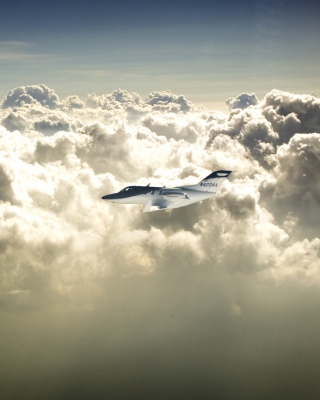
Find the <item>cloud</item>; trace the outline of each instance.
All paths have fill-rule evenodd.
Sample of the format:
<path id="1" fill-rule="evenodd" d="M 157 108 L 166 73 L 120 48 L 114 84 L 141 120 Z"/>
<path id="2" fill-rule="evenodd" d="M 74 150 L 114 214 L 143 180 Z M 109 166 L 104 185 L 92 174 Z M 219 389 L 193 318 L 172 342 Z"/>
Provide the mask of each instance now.
<path id="1" fill-rule="evenodd" d="M 153 111 L 152 113 L 148 113 L 141 121 L 143 125 L 150 129 L 153 132 L 160 136 L 164 136 L 168 139 L 173 138 L 177 140 L 184 139 L 188 142 L 195 142 L 198 137 L 203 125 L 200 121 L 173 113 L 164 114 L 158 111 Z"/>
<path id="2" fill-rule="evenodd" d="M 50 89 L 44 85 L 35 85 L 33 86 L 19 87 L 9 92 L 5 97 L 2 104 L 2 108 L 4 109 L 12 107 L 20 106 L 24 104 L 36 104 L 38 103 L 42 105 L 52 109 L 56 108 L 60 104 L 59 99 L 54 90 Z"/>
<path id="3" fill-rule="evenodd" d="M 75 108 L 77 109 L 79 108 L 83 108 L 85 105 L 83 101 L 77 96 L 73 95 L 74 96 L 69 96 L 65 99 L 63 103 L 65 107 L 69 108 L 67 109 L 71 109 Z"/>
<path id="4" fill-rule="evenodd" d="M 281 119 L 281 116 L 285 117 L 289 115 L 295 114 L 301 125 L 299 132 L 302 133 L 310 133 L 315 131 L 319 131 L 320 125 L 320 100 L 310 95 L 298 95 L 290 93 L 273 90 L 264 97 L 262 107 L 268 111 L 271 109 L 275 110 Z"/>
<path id="5" fill-rule="evenodd" d="M 111 94 L 98 96 L 94 93 L 88 96 L 86 104 L 88 107 L 95 108 L 99 107 L 106 110 L 111 109 L 118 109 L 122 106 L 127 106 L 125 107 L 131 106 L 138 105 L 142 103 L 140 96 L 136 93 L 130 93 L 124 90 L 119 89 L 112 92 Z"/>
<path id="6" fill-rule="evenodd" d="M 144 241 L 127 245 L 122 232 L 126 220 L 122 220 L 123 210 L 130 212 L 130 224 L 148 235 L 153 226 L 136 214 L 137 207 L 119 207 L 101 203 L 100 198 L 105 192 L 117 190 L 126 185 L 135 183 L 174 186 L 196 182 L 210 171 L 219 168 L 234 169 L 233 179 L 227 182 L 214 201 L 193 206 L 197 221 L 191 216 L 184 216 L 184 222 L 177 222 L 172 214 L 169 226 L 163 226 L 158 216 L 150 216 L 155 228 L 165 230 L 161 243 L 162 253 L 181 252 L 181 245 L 173 239 L 178 233 L 175 224 L 183 231 L 190 249 L 193 239 L 188 235 L 192 231 L 200 252 L 195 258 L 204 263 L 210 258 L 211 250 L 203 239 L 203 229 L 211 219 L 211 204 L 215 207 L 213 228 L 205 233 L 216 242 L 219 255 L 216 262 L 231 263 L 232 255 L 239 251 L 238 225 L 243 224 L 248 230 L 240 242 L 248 252 L 249 270 L 253 273 L 265 268 L 261 264 L 262 254 L 270 254 L 270 267 L 279 251 L 278 243 L 285 249 L 293 246 L 282 224 L 289 214 L 296 220 L 297 243 L 306 238 L 312 240 L 310 233 L 319 221 L 310 215 L 319 215 L 319 191 L 316 172 L 319 168 L 319 133 L 294 134 L 287 144 L 279 138 L 284 124 L 280 103 L 293 97 L 274 91 L 266 96 L 263 102 L 249 109 L 232 111 L 230 117 L 198 110 L 182 96 L 176 96 L 168 92 L 152 92 L 144 102 L 138 94 L 119 90 L 103 96 L 89 95 L 86 105 L 77 97 L 71 96 L 62 102 L 52 89 L 41 85 L 16 88 L 3 100 L 3 129 L 5 162 L 2 167 L 2 205 L 21 208 L 21 215 L 31 212 L 23 206 L 28 204 L 35 216 L 43 210 L 53 216 L 58 230 L 66 223 L 70 224 L 76 236 L 86 229 L 97 237 L 96 245 L 110 250 L 110 241 L 105 233 L 111 229 L 113 233 L 113 243 L 117 240 L 122 248 L 129 247 L 120 264 L 126 274 L 153 272 L 157 267 L 154 251 L 148 250 Z M 105 211 L 117 216 L 118 228 L 95 225 Z M 300 110 L 307 110 L 311 101 L 310 97 L 300 97 Z M 127 272 L 127 266 L 130 254 L 139 260 L 136 271 L 134 261 Z M 74 247 L 71 238 L 65 251 L 72 256 Z M 216 233 L 221 229 L 227 230 L 229 235 L 216 238 Z M 317 119 L 313 117 L 314 129 L 317 130 Z M 132 108 L 135 108 L 136 118 L 132 120 Z M 108 264 L 114 265 L 114 257 L 110 257 Z M 273 112 L 273 123 L 270 119 L 271 103 Z M 50 271 L 50 267 L 43 260 L 44 268 Z M 256 242 L 257 237 L 261 239 L 260 248 Z M 302 98 L 308 104 L 304 107 L 301 103 Z M 61 280 L 65 274 L 61 265 Z M 302 211 L 305 205 L 310 213 Z M 300 114 L 294 113 L 297 122 Z M 295 99 L 285 104 L 297 103 Z M 281 237 L 280 243 L 273 235 Z M 100 269 L 98 260 L 95 271 Z M 27 95 L 29 103 L 23 102 Z M 107 258 L 104 250 L 102 260 Z M 177 215 L 186 212 L 182 209 Z M 20 289 L 13 286 L 10 290 Z"/>
<path id="7" fill-rule="evenodd" d="M 290 213 L 298 217 L 299 222 L 296 228 L 301 237 L 312 237 L 317 234 L 317 228 L 320 221 L 318 217 L 320 209 L 320 193 L 319 180 L 317 175 L 320 165 L 320 137 L 319 133 L 313 133 L 311 134 L 297 134 L 290 139 L 289 143 L 279 147 L 275 161 L 276 165 L 274 171 L 277 180 L 266 179 L 261 185 L 261 192 L 270 209 L 279 219 Z"/>
<path id="8" fill-rule="evenodd" d="M 153 109 L 158 110 L 174 112 L 182 111 L 183 112 L 187 112 L 193 110 L 194 108 L 193 104 L 189 101 L 182 95 L 177 96 L 173 94 L 169 91 L 164 91 L 162 92 L 153 92 L 146 98 L 145 102 L 153 106 Z"/>
<path id="9" fill-rule="evenodd" d="M 5 201 L 24 201 L 36 207 L 63 210 L 65 205 L 61 197 L 61 187 L 66 186 L 67 200 L 75 210 L 79 205 L 75 197 L 76 185 L 59 178 L 61 174 L 75 176 L 94 176 L 100 192 L 84 189 L 89 197 L 80 201 L 89 204 L 93 203 L 109 209 L 110 205 L 100 204 L 99 197 L 107 188 L 102 187 L 106 174 L 112 174 L 108 190 L 116 190 L 129 183 L 154 181 L 160 184 L 173 185 L 187 184 L 200 179 L 210 170 L 221 168 L 236 169 L 233 180 L 226 184 L 214 203 L 217 209 L 230 216 L 221 225 L 237 220 L 252 223 L 264 213 L 264 209 L 280 221 L 278 214 L 286 210 L 284 217 L 291 212 L 297 217 L 297 229 L 307 223 L 298 205 L 304 197 L 313 211 L 317 210 L 318 198 L 316 172 L 318 168 L 318 134 L 297 134 L 289 139 L 289 144 L 283 144 L 284 138 L 279 139 L 284 124 L 280 103 L 292 97 L 274 91 L 266 96 L 262 103 L 249 109 L 232 111 L 229 118 L 223 115 L 203 113 L 182 96 L 176 96 L 168 92 L 152 92 L 144 102 L 138 94 L 119 90 L 103 96 L 89 95 L 85 106 L 78 97 L 71 96 L 62 102 L 52 89 L 41 85 L 16 88 L 5 97 L 2 107 L 6 113 L 2 121 L 6 142 L 13 143 L 10 149 L 6 149 L 8 159 L 20 163 L 21 167 L 11 168 L 14 177 L 12 183 L 5 174 L 3 180 Z M 299 103 L 299 109 L 304 110 L 317 101 L 305 97 L 306 107 Z M 269 120 L 271 103 L 274 117 L 280 123 L 276 124 Z M 154 269 L 156 264 L 152 254 L 147 254 Z M 208 216 L 201 214 L 197 217 L 205 222 Z M 132 120 L 132 108 L 135 108 L 136 118 Z M 26 96 L 31 100 L 28 104 L 23 103 Z M 119 213 L 119 207 L 114 206 L 112 211 Z M 14 136 L 5 131 L 18 131 Z M 40 165 L 41 173 L 32 165 Z M 140 220 L 132 216 L 134 225 Z M 313 117 L 314 125 L 317 130 L 317 119 Z M 281 225 L 274 224 L 276 229 L 282 229 Z M 296 104 L 296 99 L 285 103 Z M 145 248 L 137 243 L 134 248 Z M 76 223 L 81 225 L 82 215 Z M 297 122 L 300 114 L 294 113 Z M 39 179 L 38 173 L 46 178 Z M 20 142 L 27 143 L 21 148 Z M 85 180 L 84 187 L 90 184 Z"/>
<path id="10" fill-rule="evenodd" d="M 24 117 L 23 116 L 18 114 L 18 113 L 11 112 L 8 114 L 2 119 L 1 123 L 8 131 L 12 131 L 11 132 L 16 130 L 22 132 L 25 130 L 28 124 L 28 120 Z"/>
<path id="11" fill-rule="evenodd" d="M 229 110 L 240 108 L 240 109 L 244 109 L 250 106 L 254 106 L 258 104 L 258 100 L 255 94 L 250 94 L 244 93 L 234 98 L 228 98 L 226 102 L 229 108 Z"/>
<path id="12" fill-rule="evenodd" d="M 22 393 L 37 393 L 43 398 L 87 397 L 91 387 L 92 395 L 125 398 L 129 395 L 157 391 L 153 398 L 174 397 L 194 398 L 191 385 L 185 378 L 189 374 L 204 393 L 222 393 L 224 398 L 235 398 L 238 393 L 265 393 L 267 399 L 281 387 L 289 393 L 293 379 L 298 394 L 318 382 L 318 376 L 308 376 L 304 367 L 311 365 L 317 344 L 320 271 L 319 246 L 319 182 L 320 138 L 316 98 L 272 91 L 259 103 L 244 109 L 232 109 L 229 115 L 198 109 L 184 97 L 165 92 L 153 92 L 144 100 L 138 94 L 120 90 L 99 96 L 92 94 L 84 101 L 75 96 L 60 100 L 55 91 L 43 85 L 14 88 L 3 100 L 0 118 L 0 259 L 1 271 L 0 288 L 1 314 L 3 318 L 2 351 L 6 366 L 1 383 L 11 398 L 21 398 Z M 169 212 L 141 213 L 138 205 L 105 204 L 100 197 L 130 184 L 176 186 L 196 183 L 216 168 L 234 171 L 214 199 Z M 302 364 L 293 369 L 297 347 L 301 350 Z M 10 384 L 13 375 L 20 379 L 19 388 Z M 16 341 L 14 346 L 4 346 L 10 340 Z M 270 340 L 277 329 L 277 340 Z M 80 394 L 77 383 L 80 379 L 82 386 Z M 141 389 L 141 375 L 146 386 Z"/>

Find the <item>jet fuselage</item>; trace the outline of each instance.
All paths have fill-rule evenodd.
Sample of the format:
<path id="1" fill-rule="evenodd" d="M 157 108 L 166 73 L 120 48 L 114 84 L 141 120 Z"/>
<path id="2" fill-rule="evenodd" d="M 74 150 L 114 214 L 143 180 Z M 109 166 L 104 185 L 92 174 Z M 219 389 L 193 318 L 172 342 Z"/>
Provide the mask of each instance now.
<path id="1" fill-rule="evenodd" d="M 101 198 L 110 202 L 122 204 L 141 204 L 146 205 L 150 199 L 153 203 L 157 203 L 166 200 L 171 202 L 175 202 L 179 201 L 179 207 L 203 200 L 214 196 L 216 192 L 202 192 L 186 188 L 171 188 L 144 186 L 130 186 L 121 190 L 120 192 L 104 196 Z"/>
<path id="2" fill-rule="evenodd" d="M 194 185 L 171 188 L 147 186 L 129 186 L 123 189 L 119 192 L 103 196 L 102 199 L 110 202 L 124 204 L 140 204 L 144 205 L 143 211 L 146 212 L 183 207 L 215 196 L 216 192 L 226 178 L 230 175 L 231 171 L 220 170 L 213 172 L 201 181 Z"/>

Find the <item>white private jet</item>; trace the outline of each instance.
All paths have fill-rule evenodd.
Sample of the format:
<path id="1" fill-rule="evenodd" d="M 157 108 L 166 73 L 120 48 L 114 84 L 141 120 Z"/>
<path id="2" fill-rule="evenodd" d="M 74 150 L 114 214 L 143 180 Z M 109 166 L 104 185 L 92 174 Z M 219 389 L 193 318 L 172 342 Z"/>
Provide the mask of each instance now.
<path id="1" fill-rule="evenodd" d="M 149 185 L 145 186 L 129 186 L 116 193 L 103 196 L 102 199 L 113 203 L 126 204 L 140 204 L 144 205 L 143 211 L 146 212 L 178 208 L 192 204 L 215 196 L 223 181 L 230 175 L 232 171 L 219 170 L 212 173 L 195 185 L 172 188 L 160 187 L 153 187 Z"/>

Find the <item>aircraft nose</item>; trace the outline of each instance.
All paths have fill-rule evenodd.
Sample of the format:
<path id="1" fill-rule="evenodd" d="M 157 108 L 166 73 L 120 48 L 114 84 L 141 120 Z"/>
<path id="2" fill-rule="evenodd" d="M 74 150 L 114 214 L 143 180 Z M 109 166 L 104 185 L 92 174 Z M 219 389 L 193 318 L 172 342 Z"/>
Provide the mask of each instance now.
<path id="1" fill-rule="evenodd" d="M 106 195 L 101 198 L 104 200 L 112 200 L 112 195 Z"/>

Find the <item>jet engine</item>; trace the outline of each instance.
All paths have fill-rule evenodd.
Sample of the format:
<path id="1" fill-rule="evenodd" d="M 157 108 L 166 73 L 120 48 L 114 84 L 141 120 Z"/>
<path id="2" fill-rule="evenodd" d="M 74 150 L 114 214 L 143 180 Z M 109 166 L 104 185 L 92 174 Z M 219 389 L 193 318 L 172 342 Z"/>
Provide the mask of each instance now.
<path id="1" fill-rule="evenodd" d="M 184 199 L 189 199 L 189 197 L 184 193 L 179 191 L 167 190 L 161 190 L 159 193 L 159 195 L 163 197 L 164 199 L 172 201 L 176 201 Z"/>

